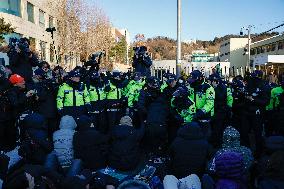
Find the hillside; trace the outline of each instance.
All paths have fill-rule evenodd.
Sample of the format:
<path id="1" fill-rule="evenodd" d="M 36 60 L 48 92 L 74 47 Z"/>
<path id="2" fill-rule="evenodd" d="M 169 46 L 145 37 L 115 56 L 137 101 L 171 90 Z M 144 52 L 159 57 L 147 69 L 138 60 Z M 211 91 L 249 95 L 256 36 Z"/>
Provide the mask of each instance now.
<path id="1" fill-rule="evenodd" d="M 166 37 L 161 36 L 157 36 L 157 37 L 147 39 L 145 44 L 149 48 L 149 52 L 152 53 L 153 59 L 158 60 L 175 59 L 176 57 L 176 41 L 177 40 Z M 226 35 L 222 37 L 216 37 L 212 40 L 209 41 L 197 40 L 196 43 L 182 43 L 182 56 L 184 56 L 190 54 L 194 50 L 203 49 L 207 50 L 208 53 L 217 53 L 219 49 L 220 44 L 222 41 L 230 38 L 234 38 L 247 37 L 247 35 L 242 36 L 230 34 L 231 35 Z M 261 40 L 279 34 L 278 32 L 273 32 L 271 33 L 266 33 L 261 35 L 257 34 L 253 34 L 251 35 L 252 41 L 253 42 Z"/>

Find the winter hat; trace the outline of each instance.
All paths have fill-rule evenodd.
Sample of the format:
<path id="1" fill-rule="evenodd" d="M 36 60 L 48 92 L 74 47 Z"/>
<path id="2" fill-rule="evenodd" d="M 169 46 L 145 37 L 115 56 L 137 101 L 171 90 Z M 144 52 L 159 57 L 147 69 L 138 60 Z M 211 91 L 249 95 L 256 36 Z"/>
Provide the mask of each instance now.
<path id="1" fill-rule="evenodd" d="M 203 134 L 200 126 L 199 123 L 195 122 L 191 122 L 186 124 L 180 128 L 179 129 L 177 133 L 177 135 L 187 139 L 197 139 L 204 138 L 204 135 Z"/>
<path id="2" fill-rule="evenodd" d="M 145 182 L 138 180 L 127 180 L 129 181 L 125 181 L 119 185 L 117 189 L 150 189 L 150 188 Z"/>
<path id="3" fill-rule="evenodd" d="M 274 152 L 280 150 L 284 150 L 284 137 L 282 136 L 270 136 L 272 137 L 268 137 L 265 141 L 265 148 L 270 152 Z"/>
<path id="4" fill-rule="evenodd" d="M 185 178 L 180 179 L 181 183 L 180 186 L 181 184 L 181 188 L 196 189 L 201 189 L 201 183 L 199 178 L 196 174 L 192 174 L 190 175 Z"/>
<path id="5" fill-rule="evenodd" d="M 244 167 L 243 156 L 239 153 L 227 151 L 219 155 L 215 158 L 215 166 L 216 174 L 221 178 L 236 179 L 240 179 L 243 177 L 244 173 Z"/>
<path id="6" fill-rule="evenodd" d="M 68 74 L 68 77 L 71 77 L 69 78 L 74 77 L 80 77 L 81 75 L 79 71 L 72 70 L 72 72 L 71 70 Z"/>
<path id="7" fill-rule="evenodd" d="M 39 68 L 34 71 L 34 75 L 39 75 L 37 76 L 45 77 L 45 73 L 46 74 L 44 70 L 40 68 Z"/>
<path id="8" fill-rule="evenodd" d="M 234 128 L 231 126 L 229 126 L 224 130 L 223 135 L 223 142 L 222 147 L 225 148 L 239 147 L 240 145 L 240 135 L 238 131 Z"/>
<path id="9" fill-rule="evenodd" d="M 47 129 L 46 121 L 44 117 L 40 114 L 36 113 L 33 113 L 28 115 L 24 118 L 23 123 L 23 125 L 25 129 L 33 128 L 40 129 Z"/>
<path id="10" fill-rule="evenodd" d="M 78 126 L 77 125 L 73 117 L 68 115 L 66 115 L 61 118 L 59 128 L 62 129 L 67 129 L 76 130 L 74 129 Z"/>
<path id="11" fill-rule="evenodd" d="M 21 83 L 25 81 L 24 78 L 17 74 L 12 74 L 14 75 L 11 75 L 9 79 L 10 83 L 14 85 L 14 84 Z"/>
<path id="12" fill-rule="evenodd" d="M 91 118 L 85 115 L 81 115 L 80 117 L 76 119 L 77 127 L 78 125 L 78 130 L 89 128 L 90 128 L 92 124 L 92 120 L 90 119 Z"/>
<path id="13" fill-rule="evenodd" d="M 132 121 L 132 120 L 129 116 L 125 116 L 121 118 L 120 121 L 120 125 L 122 125 L 133 126 Z"/>

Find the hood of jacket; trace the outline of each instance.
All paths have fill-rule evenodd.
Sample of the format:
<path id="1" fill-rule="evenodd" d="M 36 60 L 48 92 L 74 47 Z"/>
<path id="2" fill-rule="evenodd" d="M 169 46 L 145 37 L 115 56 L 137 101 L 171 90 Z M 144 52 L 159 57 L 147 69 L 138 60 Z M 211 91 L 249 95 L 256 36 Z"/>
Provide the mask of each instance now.
<path id="1" fill-rule="evenodd" d="M 278 151 L 278 150 L 282 150 L 283 152 L 284 148 L 284 137 L 282 136 L 270 136 L 272 137 L 268 137 L 265 141 L 265 148 L 268 152 L 272 153 Z"/>
<path id="2" fill-rule="evenodd" d="M 113 137 L 119 139 L 123 139 L 128 138 L 135 132 L 135 128 L 132 128 L 134 127 L 127 125 L 123 125 L 122 124 L 115 126 L 115 127 L 112 132 Z"/>
<path id="3" fill-rule="evenodd" d="M 61 118 L 59 127 L 60 129 L 64 129 L 75 130 L 77 126 L 77 125 L 73 117 L 68 115 L 66 115 Z"/>
<path id="4" fill-rule="evenodd" d="M 223 135 L 223 141 L 222 148 L 233 148 L 240 147 L 240 135 L 238 131 L 234 128 L 230 126 L 229 126 L 224 130 Z"/>
<path id="5" fill-rule="evenodd" d="M 203 139 L 204 137 L 204 135 L 198 123 L 196 122 L 193 122 L 189 123 L 183 126 L 178 130 L 177 135 L 182 138 L 189 140 Z"/>
<path id="6" fill-rule="evenodd" d="M 41 115 L 37 113 L 34 113 L 27 115 L 27 118 L 26 116 L 23 122 L 23 125 L 25 129 L 45 129 L 43 130 L 47 129 L 46 121 L 44 117 Z"/>

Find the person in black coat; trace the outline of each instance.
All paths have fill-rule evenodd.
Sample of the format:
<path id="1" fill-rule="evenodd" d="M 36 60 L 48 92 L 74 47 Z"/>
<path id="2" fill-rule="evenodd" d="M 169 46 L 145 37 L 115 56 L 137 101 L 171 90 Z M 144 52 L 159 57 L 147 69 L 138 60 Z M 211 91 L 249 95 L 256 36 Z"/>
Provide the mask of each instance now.
<path id="1" fill-rule="evenodd" d="M 57 84 L 55 84 L 55 79 L 54 81 L 51 79 L 47 79 L 47 75 L 43 69 L 40 68 L 34 71 L 33 81 L 34 83 L 32 87 L 36 89 L 38 98 L 37 103 L 35 110 L 37 112 L 44 116 L 47 122 L 48 128 L 48 133 L 50 138 L 52 138 L 52 135 L 54 131 L 58 130 L 57 112 L 56 103 Z"/>
<path id="2" fill-rule="evenodd" d="M 143 142 L 143 147 L 145 147 L 146 151 L 158 155 L 162 155 L 165 151 L 168 139 L 167 127 L 166 127 L 169 115 L 170 110 L 170 106 L 167 99 L 166 95 L 160 91 L 160 83 L 158 79 L 154 77 L 149 77 L 146 82 L 145 86 L 140 92 L 137 105 L 138 105 L 138 111 L 140 115 L 140 120 L 144 122 L 140 124 L 145 124 L 145 136 Z"/>
<path id="3" fill-rule="evenodd" d="M 259 183 L 258 189 L 280 189 L 284 188 L 284 151 L 277 151 L 270 157 L 268 163 L 266 167 L 264 178 Z"/>
<path id="4" fill-rule="evenodd" d="M 143 46 L 139 47 L 137 47 L 133 50 L 135 50 L 135 54 L 134 54 L 132 66 L 135 70 L 135 72 L 140 72 L 143 76 L 150 77 L 151 73 L 150 72 L 150 68 L 152 64 L 152 61 L 150 57 L 147 52 L 147 47 Z"/>
<path id="5" fill-rule="evenodd" d="M 43 164 L 48 154 L 53 150 L 52 143 L 48 138 L 48 135 L 46 122 L 45 118 L 41 115 L 37 113 L 32 113 L 25 117 L 21 126 L 21 139 L 22 145 L 20 146 L 19 153 L 28 163 L 37 164 Z"/>
<path id="6" fill-rule="evenodd" d="M 210 146 L 205 138 L 199 125 L 197 122 L 192 122 L 185 125 L 178 130 L 177 136 L 171 145 L 169 151 L 171 159 L 171 166 L 172 174 L 178 178 L 182 178 L 192 174 L 202 175 L 205 171 L 206 163 L 207 158 L 210 152 Z"/>
<path id="7" fill-rule="evenodd" d="M 108 137 L 105 135 L 96 130 L 93 125 L 90 118 L 88 116 L 82 115 L 77 119 L 78 129 L 78 130 L 74 135 L 73 139 L 74 155 L 76 159 L 81 159 L 83 163 L 83 166 L 90 169 L 95 170 L 102 168 L 106 166 L 106 162 L 108 149 Z"/>
<path id="8" fill-rule="evenodd" d="M 144 134 L 144 128 L 143 124 L 138 130 L 133 127 L 131 118 L 129 116 L 125 116 L 121 118 L 120 123 L 119 125 L 115 126 L 111 132 L 111 144 L 109 156 L 109 165 L 114 168 L 118 169 L 122 171 L 129 171 L 135 169 L 140 160 L 140 142 Z"/>
<path id="9" fill-rule="evenodd" d="M 9 81 L 5 76 L 6 75 L 4 71 L 0 69 L 0 151 L 5 150 L 11 150 L 16 146 L 12 144 L 16 142 L 14 141 L 10 141 L 10 138 L 13 132 L 13 125 L 14 123 L 12 115 L 12 108 L 11 104 L 9 100 L 8 93 L 9 89 L 12 87 Z"/>
<path id="10" fill-rule="evenodd" d="M 242 117 L 242 122 L 241 126 L 240 131 L 241 140 L 245 146 L 250 147 L 249 134 L 250 130 L 254 130 L 255 142 L 256 149 L 254 154 L 259 157 L 263 149 L 262 129 L 263 119 L 266 107 L 269 103 L 270 99 L 270 91 L 268 86 L 265 81 L 261 79 L 263 74 L 261 70 L 257 70 L 246 80 L 247 84 L 245 88 L 245 108 L 244 113 Z"/>
<path id="11" fill-rule="evenodd" d="M 32 67 L 40 66 L 39 65 L 38 57 L 29 49 L 30 41 L 26 38 L 22 38 L 21 37 L 20 42 L 18 46 L 14 48 L 10 47 L 10 49 L 8 53 L 7 54 L 9 58 L 9 63 L 11 67 L 12 72 L 15 74 L 21 75 L 25 80 L 27 82 L 31 82 L 32 80 L 33 72 Z"/>

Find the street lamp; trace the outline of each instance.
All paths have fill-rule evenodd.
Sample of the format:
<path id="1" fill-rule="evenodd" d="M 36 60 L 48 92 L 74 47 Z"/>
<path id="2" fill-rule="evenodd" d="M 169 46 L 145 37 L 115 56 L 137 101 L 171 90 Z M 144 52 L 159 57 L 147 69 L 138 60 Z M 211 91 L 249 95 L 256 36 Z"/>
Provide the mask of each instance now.
<path id="1" fill-rule="evenodd" d="M 56 28 L 54 27 L 48 27 L 50 28 L 46 28 L 46 32 L 51 33 L 51 37 L 53 41 L 52 44 L 53 42 L 53 47 L 56 61 L 57 65 L 59 64 L 57 56 L 56 45 L 55 47 L 54 33 L 56 30 Z"/>
<path id="2" fill-rule="evenodd" d="M 181 0 L 177 0 L 177 49 L 176 66 L 176 73 L 177 77 L 180 77 L 181 73 Z"/>
<path id="3" fill-rule="evenodd" d="M 251 28 L 254 26 L 250 25 L 246 27 L 242 27 L 240 33 L 240 35 L 243 35 L 243 29 L 247 30 L 248 34 L 248 47 L 247 51 L 248 53 L 247 62 L 247 66 L 249 69 L 250 65 L 250 56 L 251 42 L 251 35 L 250 37 L 251 33 Z M 253 65 L 253 70 L 255 69 L 255 65 Z"/>

